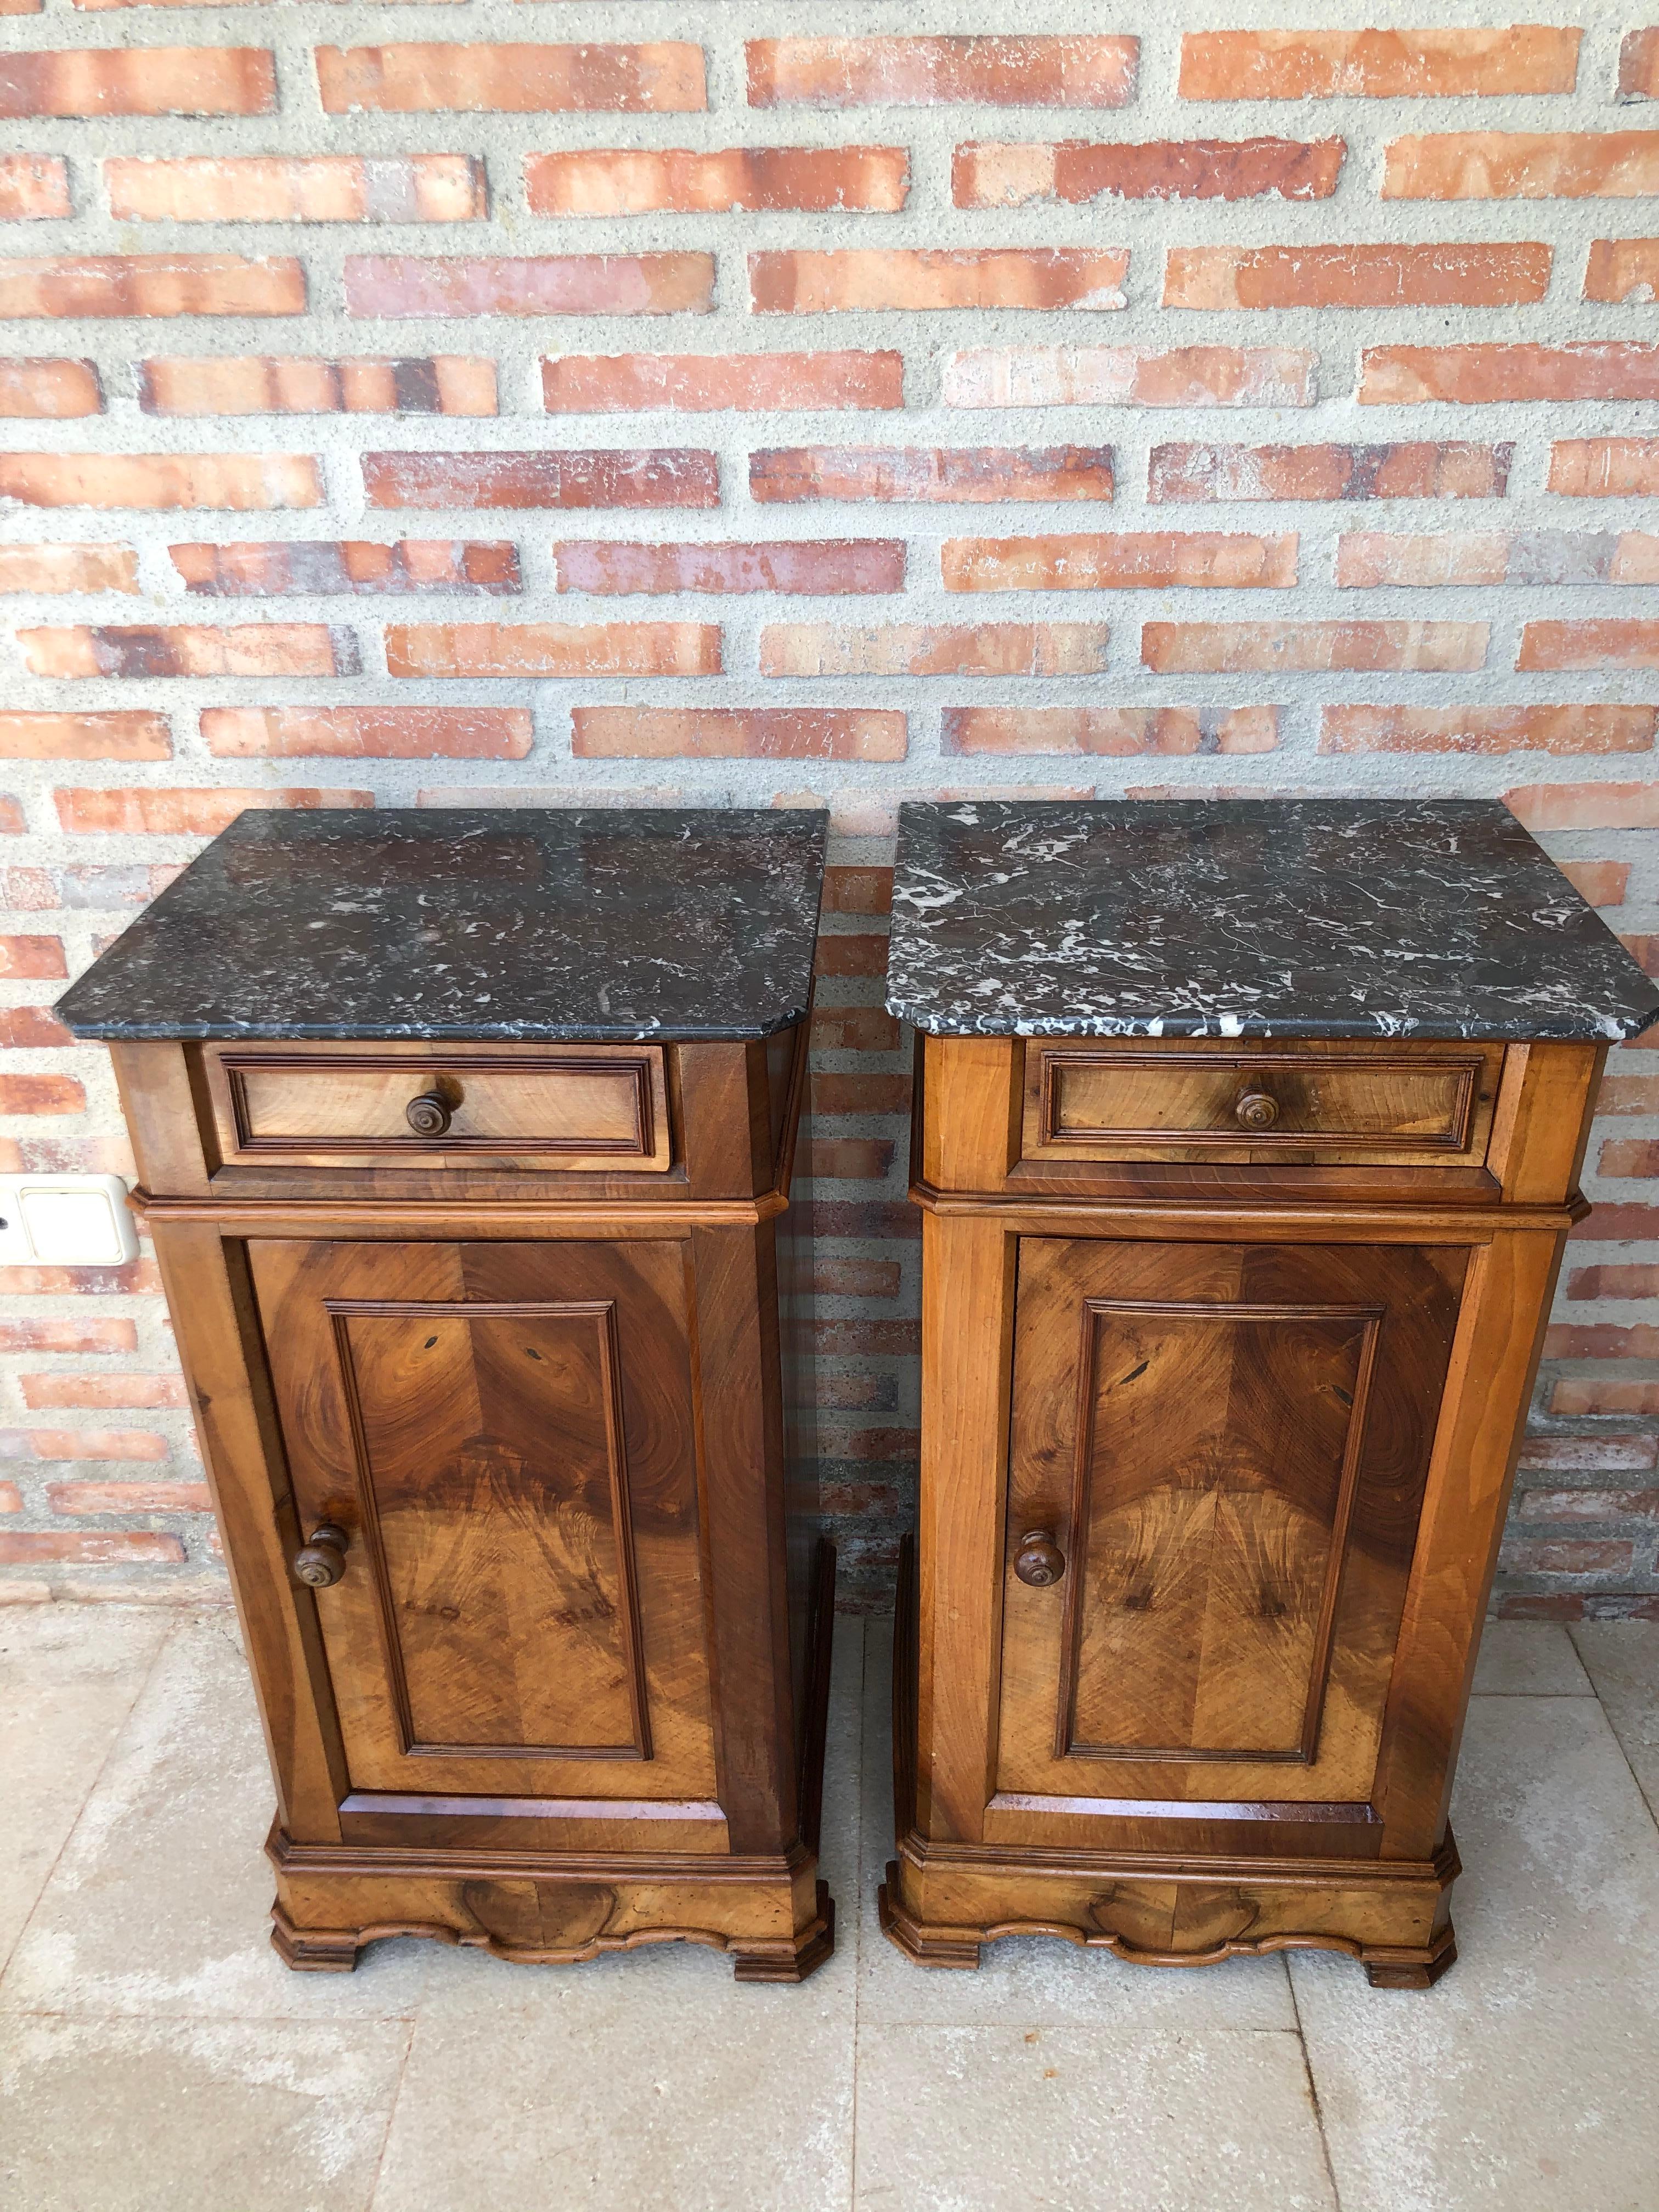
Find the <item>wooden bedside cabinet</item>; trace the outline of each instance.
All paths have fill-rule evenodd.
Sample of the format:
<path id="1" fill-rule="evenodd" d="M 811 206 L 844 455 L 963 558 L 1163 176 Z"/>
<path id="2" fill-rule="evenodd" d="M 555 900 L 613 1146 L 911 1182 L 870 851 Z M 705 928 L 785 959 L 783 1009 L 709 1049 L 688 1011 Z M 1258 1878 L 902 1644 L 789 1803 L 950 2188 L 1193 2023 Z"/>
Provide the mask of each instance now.
<path id="1" fill-rule="evenodd" d="M 835 1555 L 817 1536 L 809 1468 L 786 1459 L 786 1401 L 805 1398 L 799 1318 L 809 1291 L 802 1209 L 788 1207 L 823 863 L 823 817 L 786 811 L 245 813 L 72 988 L 59 1010 L 76 1035 L 110 1041 L 263 1711 L 276 1790 L 275 1944 L 291 1967 L 348 1970 L 374 1936 L 416 1932 L 541 1962 L 679 1938 L 731 1952 L 739 1979 L 799 1980 L 830 1954 L 834 1912 L 816 1864 Z"/>
<path id="2" fill-rule="evenodd" d="M 1469 1682 L 1541 1339 L 1606 1044 L 1654 1018 L 1659 992 L 1499 805 L 1295 801 L 904 809 L 888 1004 L 920 1028 L 913 1196 L 923 1210 L 923 1408 L 919 1531 L 901 1600 L 895 1693 L 898 1851 L 881 1899 L 888 1934 L 921 1962 L 972 1966 L 987 1939 L 1034 1930 L 1168 1966 L 1303 1944 L 1352 1953 L 1381 1986 L 1426 1987 L 1455 1957 L 1448 1896 L 1459 1866 L 1446 1812 Z"/>

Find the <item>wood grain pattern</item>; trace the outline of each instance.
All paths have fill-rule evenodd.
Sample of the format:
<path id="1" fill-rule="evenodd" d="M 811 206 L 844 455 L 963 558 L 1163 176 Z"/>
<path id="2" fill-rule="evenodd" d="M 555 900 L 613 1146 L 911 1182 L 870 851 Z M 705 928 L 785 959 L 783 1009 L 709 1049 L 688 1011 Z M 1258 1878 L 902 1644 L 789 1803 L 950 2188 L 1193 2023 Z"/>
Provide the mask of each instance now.
<path id="1" fill-rule="evenodd" d="M 1197 1043 L 1103 1051 L 1031 1043 L 1024 1047 L 1024 1158 L 1269 1161 L 1290 1156 L 1313 1164 L 1478 1164 L 1483 1158 L 1504 1053 L 1503 1046 L 1335 1048 L 1314 1043 L 1249 1051 Z M 1252 1101 L 1260 1106 L 1265 1126 L 1250 1127 L 1243 1117 Z"/>
<path id="2" fill-rule="evenodd" d="M 338 1692 L 352 1783 L 356 1789 L 686 1796 L 713 1795 L 711 1730 L 701 1655 L 701 1590 L 681 1247 L 672 1243 L 546 1245 L 349 1244 L 275 1241 L 255 1245 L 252 1262 L 301 1513 L 344 1526 L 356 1557 L 342 1583 L 317 1597 Z M 573 1786 L 558 1770 L 577 1760 L 588 1773 Z M 649 1760 L 649 1784 L 626 1767 Z"/>
<path id="3" fill-rule="evenodd" d="M 1449 1352 L 1465 1255 L 1456 1249 L 1192 1246 L 1025 1239 L 1021 1245 L 1004 1595 L 1002 1790 L 1094 1797 L 1366 1799 L 1426 1470 L 1432 1413 Z M 1038 1522 L 1056 1528 L 1070 1563 L 1060 1589 L 1027 1589 L 1011 1571 L 1020 1531 Z M 1091 1761 L 1115 1763 L 1106 1789 Z"/>
<path id="4" fill-rule="evenodd" d="M 366 1161 L 437 1166 L 483 1158 L 554 1163 L 574 1171 L 624 1168 L 662 1173 L 671 1165 L 664 1054 L 662 1047 L 378 1048 L 236 1048 L 209 1046 L 202 1055 L 223 1160 L 352 1166 Z M 422 1134 L 409 1120 L 410 1105 L 428 1095 L 441 1100 L 447 1126 Z"/>

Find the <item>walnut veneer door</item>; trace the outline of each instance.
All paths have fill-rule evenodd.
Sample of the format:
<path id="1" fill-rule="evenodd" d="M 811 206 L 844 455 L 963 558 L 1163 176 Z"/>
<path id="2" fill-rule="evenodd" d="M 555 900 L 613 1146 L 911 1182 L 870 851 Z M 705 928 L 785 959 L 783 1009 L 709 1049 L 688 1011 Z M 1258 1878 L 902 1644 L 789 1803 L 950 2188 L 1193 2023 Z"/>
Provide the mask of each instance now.
<path id="1" fill-rule="evenodd" d="M 334 1521 L 349 1536 L 343 1577 L 316 1595 L 352 1785 L 360 1791 L 546 1798 L 710 1799 L 715 1784 L 703 1638 L 684 1246 L 672 1241 L 579 1243 L 364 1243 L 271 1241 L 252 1245 L 252 1262 L 298 1507 L 305 1527 Z"/>
<path id="2" fill-rule="evenodd" d="M 1094 1810 L 1152 1813 L 1156 1805 L 1274 1806 L 1293 1800 L 1298 1818 L 1364 1817 L 1466 1260 L 1462 1248 L 1137 1243 L 1030 1239 L 1022 1242 L 1018 1277 L 998 1786 L 1005 1812 L 1026 1799 L 1094 1801 Z"/>

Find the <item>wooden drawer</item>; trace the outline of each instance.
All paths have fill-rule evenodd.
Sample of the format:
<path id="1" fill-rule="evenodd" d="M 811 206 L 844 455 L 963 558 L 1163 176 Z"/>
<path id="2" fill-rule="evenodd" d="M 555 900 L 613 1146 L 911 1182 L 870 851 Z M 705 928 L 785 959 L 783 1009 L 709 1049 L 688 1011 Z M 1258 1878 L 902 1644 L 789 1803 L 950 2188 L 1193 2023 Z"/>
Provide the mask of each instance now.
<path id="1" fill-rule="evenodd" d="M 1077 1048 L 1033 1042 L 1026 1046 L 1023 1155 L 1027 1160 L 1121 1161 L 1148 1158 L 1196 1163 L 1295 1161 L 1316 1164 L 1479 1165 L 1485 1158 L 1504 1047 L 1489 1043 L 1404 1045 L 1299 1042 L 1238 1046 L 1137 1042 L 1132 1044 Z"/>
<path id="2" fill-rule="evenodd" d="M 334 1165 L 378 1162 L 428 1164 L 510 1158 L 569 1170 L 664 1171 L 671 1165 L 664 1052 L 655 1045 L 447 1049 L 426 1045 L 328 1051 L 296 1045 L 206 1048 L 204 1065 L 222 1155 L 227 1162 Z"/>

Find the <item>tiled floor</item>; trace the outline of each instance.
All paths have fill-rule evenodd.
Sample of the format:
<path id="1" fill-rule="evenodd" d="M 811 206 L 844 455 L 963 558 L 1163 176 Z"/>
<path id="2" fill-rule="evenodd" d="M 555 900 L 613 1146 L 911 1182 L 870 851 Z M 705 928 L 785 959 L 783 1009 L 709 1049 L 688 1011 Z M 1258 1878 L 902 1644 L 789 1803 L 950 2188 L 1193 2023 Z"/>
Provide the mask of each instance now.
<path id="1" fill-rule="evenodd" d="M 1460 1964 L 1428 1995 L 1373 1992 L 1353 1962 L 1311 1954 L 1164 1973 L 1030 1939 L 993 1946 L 978 1976 L 916 1970 L 880 1938 L 872 1896 L 890 1844 L 884 1624 L 840 1623 L 827 1802 L 826 1871 L 841 1902 L 842 1948 L 803 1988 L 738 1987 L 712 1953 L 653 1949 L 571 1970 L 532 1970 L 412 1941 L 374 1946 L 354 1978 L 290 1976 L 264 1942 L 269 1783 L 230 1617 L 70 1605 L 0 1613 L 0 2202 L 9 2212 L 1659 2212 L 1659 1625 L 1491 1631 L 1458 1786 Z"/>

